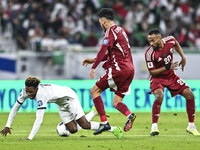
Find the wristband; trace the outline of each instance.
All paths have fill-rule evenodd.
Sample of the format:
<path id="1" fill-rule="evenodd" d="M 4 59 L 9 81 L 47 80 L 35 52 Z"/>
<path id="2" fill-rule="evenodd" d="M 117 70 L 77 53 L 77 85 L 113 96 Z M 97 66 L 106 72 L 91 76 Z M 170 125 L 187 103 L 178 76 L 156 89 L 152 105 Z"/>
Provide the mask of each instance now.
<path id="1" fill-rule="evenodd" d="M 171 65 L 172 63 L 170 61 L 169 63 L 165 65 L 166 70 L 170 70 Z"/>

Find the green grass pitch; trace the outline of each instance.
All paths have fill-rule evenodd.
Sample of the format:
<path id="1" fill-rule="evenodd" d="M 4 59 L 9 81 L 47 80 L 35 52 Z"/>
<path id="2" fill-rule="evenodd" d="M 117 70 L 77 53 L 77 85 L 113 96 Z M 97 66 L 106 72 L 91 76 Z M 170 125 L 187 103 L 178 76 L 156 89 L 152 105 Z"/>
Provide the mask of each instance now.
<path id="1" fill-rule="evenodd" d="M 7 135 L 7 138 L 0 136 L 0 150 L 59 150 L 63 149 L 74 150 L 142 150 L 196 150 L 200 150 L 200 137 L 196 137 L 186 132 L 187 124 L 188 126 L 187 115 L 185 112 L 172 113 L 162 112 L 158 124 L 160 133 L 158 136 L 152 137 L 149 135 L 151 127 L 151 113 L 136 113 L 137 117 L 135 121 L 131 130 L 127 132 L 124 132 L 124 139 L 118 139 L 111 133 L 105 132 L 100 135 L 94 136 L 93 131 L 85 130 L 81 130 L 75 134 L 71 135 L 68 137 L 59 137 L 56 132 L 56 128 L 57 124 L 61 121 L 58 113 L 46 113 L 42 124 L 39 130 L 35 136 L 32 141 L 19 141 L 18 138 L 27 138 L 32 128 L 32 126 L 35 120 L 35 113 L 18 113 L 13 122 L 11 129 L 12 135 Z M 110 113 L 111 117 L 108 120 L 112 126 L 120 126 L 123 128 L 124 124 L 126 121 L 126 117 L 119 113 Z M 3 129 L 7 121 L 8 113 L 1 113 L 0 117 L 1 119 L 0 124 L 0 128 Z M 196 113 L 195 125 L 199 127 L 200 132 L 200 112 Z M 92 119 L 92 121 L 100 121 L 99 117 L 97 116 Z"/>

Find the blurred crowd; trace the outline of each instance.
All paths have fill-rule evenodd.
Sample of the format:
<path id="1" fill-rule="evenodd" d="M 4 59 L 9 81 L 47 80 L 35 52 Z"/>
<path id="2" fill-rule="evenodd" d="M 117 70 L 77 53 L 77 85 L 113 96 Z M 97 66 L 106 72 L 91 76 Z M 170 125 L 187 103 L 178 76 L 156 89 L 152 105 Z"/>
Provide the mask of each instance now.
<path id="1" fill-rule="evenodd" d="M 173 35 L 179 42 L 182 47 L 200 47 L 200 0 L 0 0 L 0 19 L 2 33 L 4 33 L 9 24 L 12 26 L 12 36 L 16 41 L 18 49 L 22 49 L 26 50 L 29 46 L 34 44 L 37 51 L 50 51 L 65 48 L 70 44 L 79 44 L 83 46 L 96 46 L 101 45 L 103 33 L 103 31 L 98 21 L 96 14 L 100 8 L 113 8 L 116 13 L 116 24 L 124 28 L 129 38 L 130 45 L 134 47 L 141 46 L 147 46 L 148 42 L 146 39 L 146 35 L 149 30 L 153 28 L 159 28 L 164 36 Z"/>

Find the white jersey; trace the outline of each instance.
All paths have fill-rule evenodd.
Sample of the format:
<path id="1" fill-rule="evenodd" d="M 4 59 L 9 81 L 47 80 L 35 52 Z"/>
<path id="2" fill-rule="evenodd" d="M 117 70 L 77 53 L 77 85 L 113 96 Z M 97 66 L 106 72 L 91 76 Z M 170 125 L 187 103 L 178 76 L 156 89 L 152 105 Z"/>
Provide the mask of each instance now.
<path id="1" fill-rule="evenodd" d="M 28 137 L 31 141 L 39 129 L 41 124 L 42 124 L 43 118 L 45 111 L 47 103 L 56 103 L 58 107 L 60 116 L 62 120 L 66 123 L 69 122 L 74 119 L 78 119 L 84 115 L 84 113 L 80 104 L 77 94 L 70 88 L 66 86 L 61 86 L 53 84 L 39 84 L 38 86 L 38 90 L 34 99 L 37 101 L 37 106 L 36 118 L 31 132 Z M 10 128 L 10 127 L 14 118 L 16 115 L 19 109 L 23 103 L 28 97 L 27 93 L 26 95 L 25 87 L 24 87 L 19 96 L 9 115 L 8 120 L 5 126 Z M 75 114 L 77 116 L 72 116 L 71 114 Z"/>
<path id="2" fill-rule="evenodd" d="M 53 84 L 39 84 L 38 86 L 38 90 L 36 95 L 34 99 L 37 101 L 37 105 L 38 105 L 37 109 L 41 109 L 46 108 L 47 103 L 55 103 L 59 105 L 60 105 L 60 100 L 69 98 L 69 100 L 73 100 L 76 95 L 76 93 L 70 88 L 66 86 L 61 86 Z M 20 104 L 22 104 L 28 97 L 27 93 L 26 95 L 25 87 L 24 87 L 21 93 L 18 98 L 17 102 Z"/>

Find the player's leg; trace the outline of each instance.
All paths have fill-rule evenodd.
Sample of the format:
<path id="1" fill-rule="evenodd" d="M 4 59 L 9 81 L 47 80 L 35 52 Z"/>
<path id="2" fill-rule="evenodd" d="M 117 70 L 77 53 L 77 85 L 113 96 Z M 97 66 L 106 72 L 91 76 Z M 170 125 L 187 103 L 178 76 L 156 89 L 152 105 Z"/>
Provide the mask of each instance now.
<path id="1" fill-rule="evenodd" d="M 98 113 L 100 117 L 101 123 L 98 129 L 98 130 L 95 131 L 94 134 L 95 135 L 102 133 L 104 131 L 110 130 L 111 128 L 110 124 L 108 122 L 105 111 L 104 106 L 103 99 L 102 101 L 101 94 L 102 92 L 109 87 L 108 82 L 108 77 L 109 71 L 107 70 L 105 74 L 99 78 L 99 79 L 96 83 L 92 88 L 90 91 L 91 95 L 93 99 L 94 104 Z"/>
<path id="2" fill-rule="evenodd" d="M 95 107 L 100 117 L 100 119 L 102 124 L 106 124 L 107 122 L 107 118 L 105 113 L 104 104 L 102 99 L 101 97 L 101 93 L 103 92 L 96 84 L 91 88 L 90 92 L 91 96 L 92 96 Z"/>
<path id="3" fill-rule="evenodd" d="M 75 94 L 74 93 L 74 97 L 70 99 L 69 98 L 65 99 L 63 99 L 63 101 L 61 105 L 57 105 L 58 107 L 60 117 L 63 122 L 68 129 L 71 134 L 75 133 L 81 129 L 81 127 L 77 124 L 76 120 L 77 120 L 82 117 L 86 115 L 85 114 L 80 104 L 80 102 L 77 95 Z M 90 119 L 95 116 L 95 113 L 91 113 L 88 115 L 88 119 Z"/>
<path id="4" fill-rule="evenodd" d="M 96 106 L 93 106 L 91 111 L 87 114 L 86 113 L 85 117 L 88 122 L 90 122 L 90 121 L 94 116 L 98 115 L 98 113 L 95 107 Z M 109 114 L 107 112 L 106 115 L 107 116 L 109 117 Z"/>
<path id="5" fill-rule="evenodd" d="M 78 123 L 74 120 L 71 121 L 67 123 L 65 123 L 65 125 L 71 134 L 73 134 L 79 131 L 81 128 L 78 129 L 77 124 Z"/>
<path id="6" fill-rule="evenodd" d="M 115 93 L 113 100 L 113 106 L 119 111 L 127 117 L 127 120 L 125 124 L 124 129 L 125 132 L 130 130 L 132 127 L 132 125 L 136 117 L 136 114 L 130 112 L 130 111 L 126 104 L 122 103 L 122 102 L 124 95 Z"/>
<path id="7" fill-rule="evenodd" d="M 198 131 L 197 132 L 196 128 L 194 124 L 195 110 L 195 104 L 194 95 L 190 88 L 189 87 L 179 76 L 175 75 L 173 78 L 173 80 L 171 81 L 175 83 L 170 83 L 169 88 L 173 90 L 170 90 L 172 96 L 174 96 L 178 94 L 182 95 L 186 100 L 186 109 L 188 116 L 189 124 L 186 130 L 188 132 L 194 135 L 198 135 L 198 136 L 200 135 Z"/>
<path id="8" fill-rule="evenodd" d="M 88 121 L 85 116 L 82 116 L 82 117 L 77 120 L 76 120 L 79 125 L 84 129 L 94 130 L 98 130 L 98 129 L 100 125 L 100 124 L 101 123 L 92 121 L 90 122 Z M 118 138 L 120 139 L 123 138 L 123 134 L 120 127 L 115 127 L 111 126 L 109 130 L 107 130 L 105 131 L 111 132 Z"/>
<path id="9" fill-rule="evenodd" d="M 136 116 L 136 114 L 132 113 L 131 112 L 127 106 L 127 105 L 122 102 L 123 99 L 125 95 L 129 95 L 131 93 L 130 86 L 131 83 L 133 79 L 134 75 L 134 70 L 118 71 L 113 70 L 112 73 L 112 81 L 109 87 L 111 88 L 111 91 L 115 92 L 115 94 L 113 100 L 113 106 L 124 115 L 127 117 L 127 120 L 124 126 L 124 130 L 125 132 L 130 130 L 132 127 L 133 121 L 135 120 Z"/>
<path id="10" fill-rule="evenodd" d="M 186 88 L 186 90 L 185 88 L 181 94 L 184 98 L 185 96 L 186 102 L 186 110 L 188 115 L 188 119 L 189 123 L 187 128 L 186 130 L 187 132 L 192 134 L 196 136 L 197 135 L 199 136 L 200 134 L 196 129 L 194 122 L 195 114 L 195 104 L 194 95 L 192 91 L 191 92 L 190 88 Z"/>
<path id="11" fill-rule="evenodd" d="M 97 115 L 96 109 L 93 105 L 94 109 L 93 107 L 92 109 L 89 113 L 88 112 L 85 116 L 87 120 L 88 121 L 89 121 L 94 117 Z"/>
<path id="12" fill-rule="evenodd" d="M 163 89 L 159 88 L 154 91 L 155 100 L 152 107 L 152 125 L 150 135 L 154 136 L 159 134 L 158 126 L 157 124 L 160 114 L 161 105 L 163 100 Z"/>

